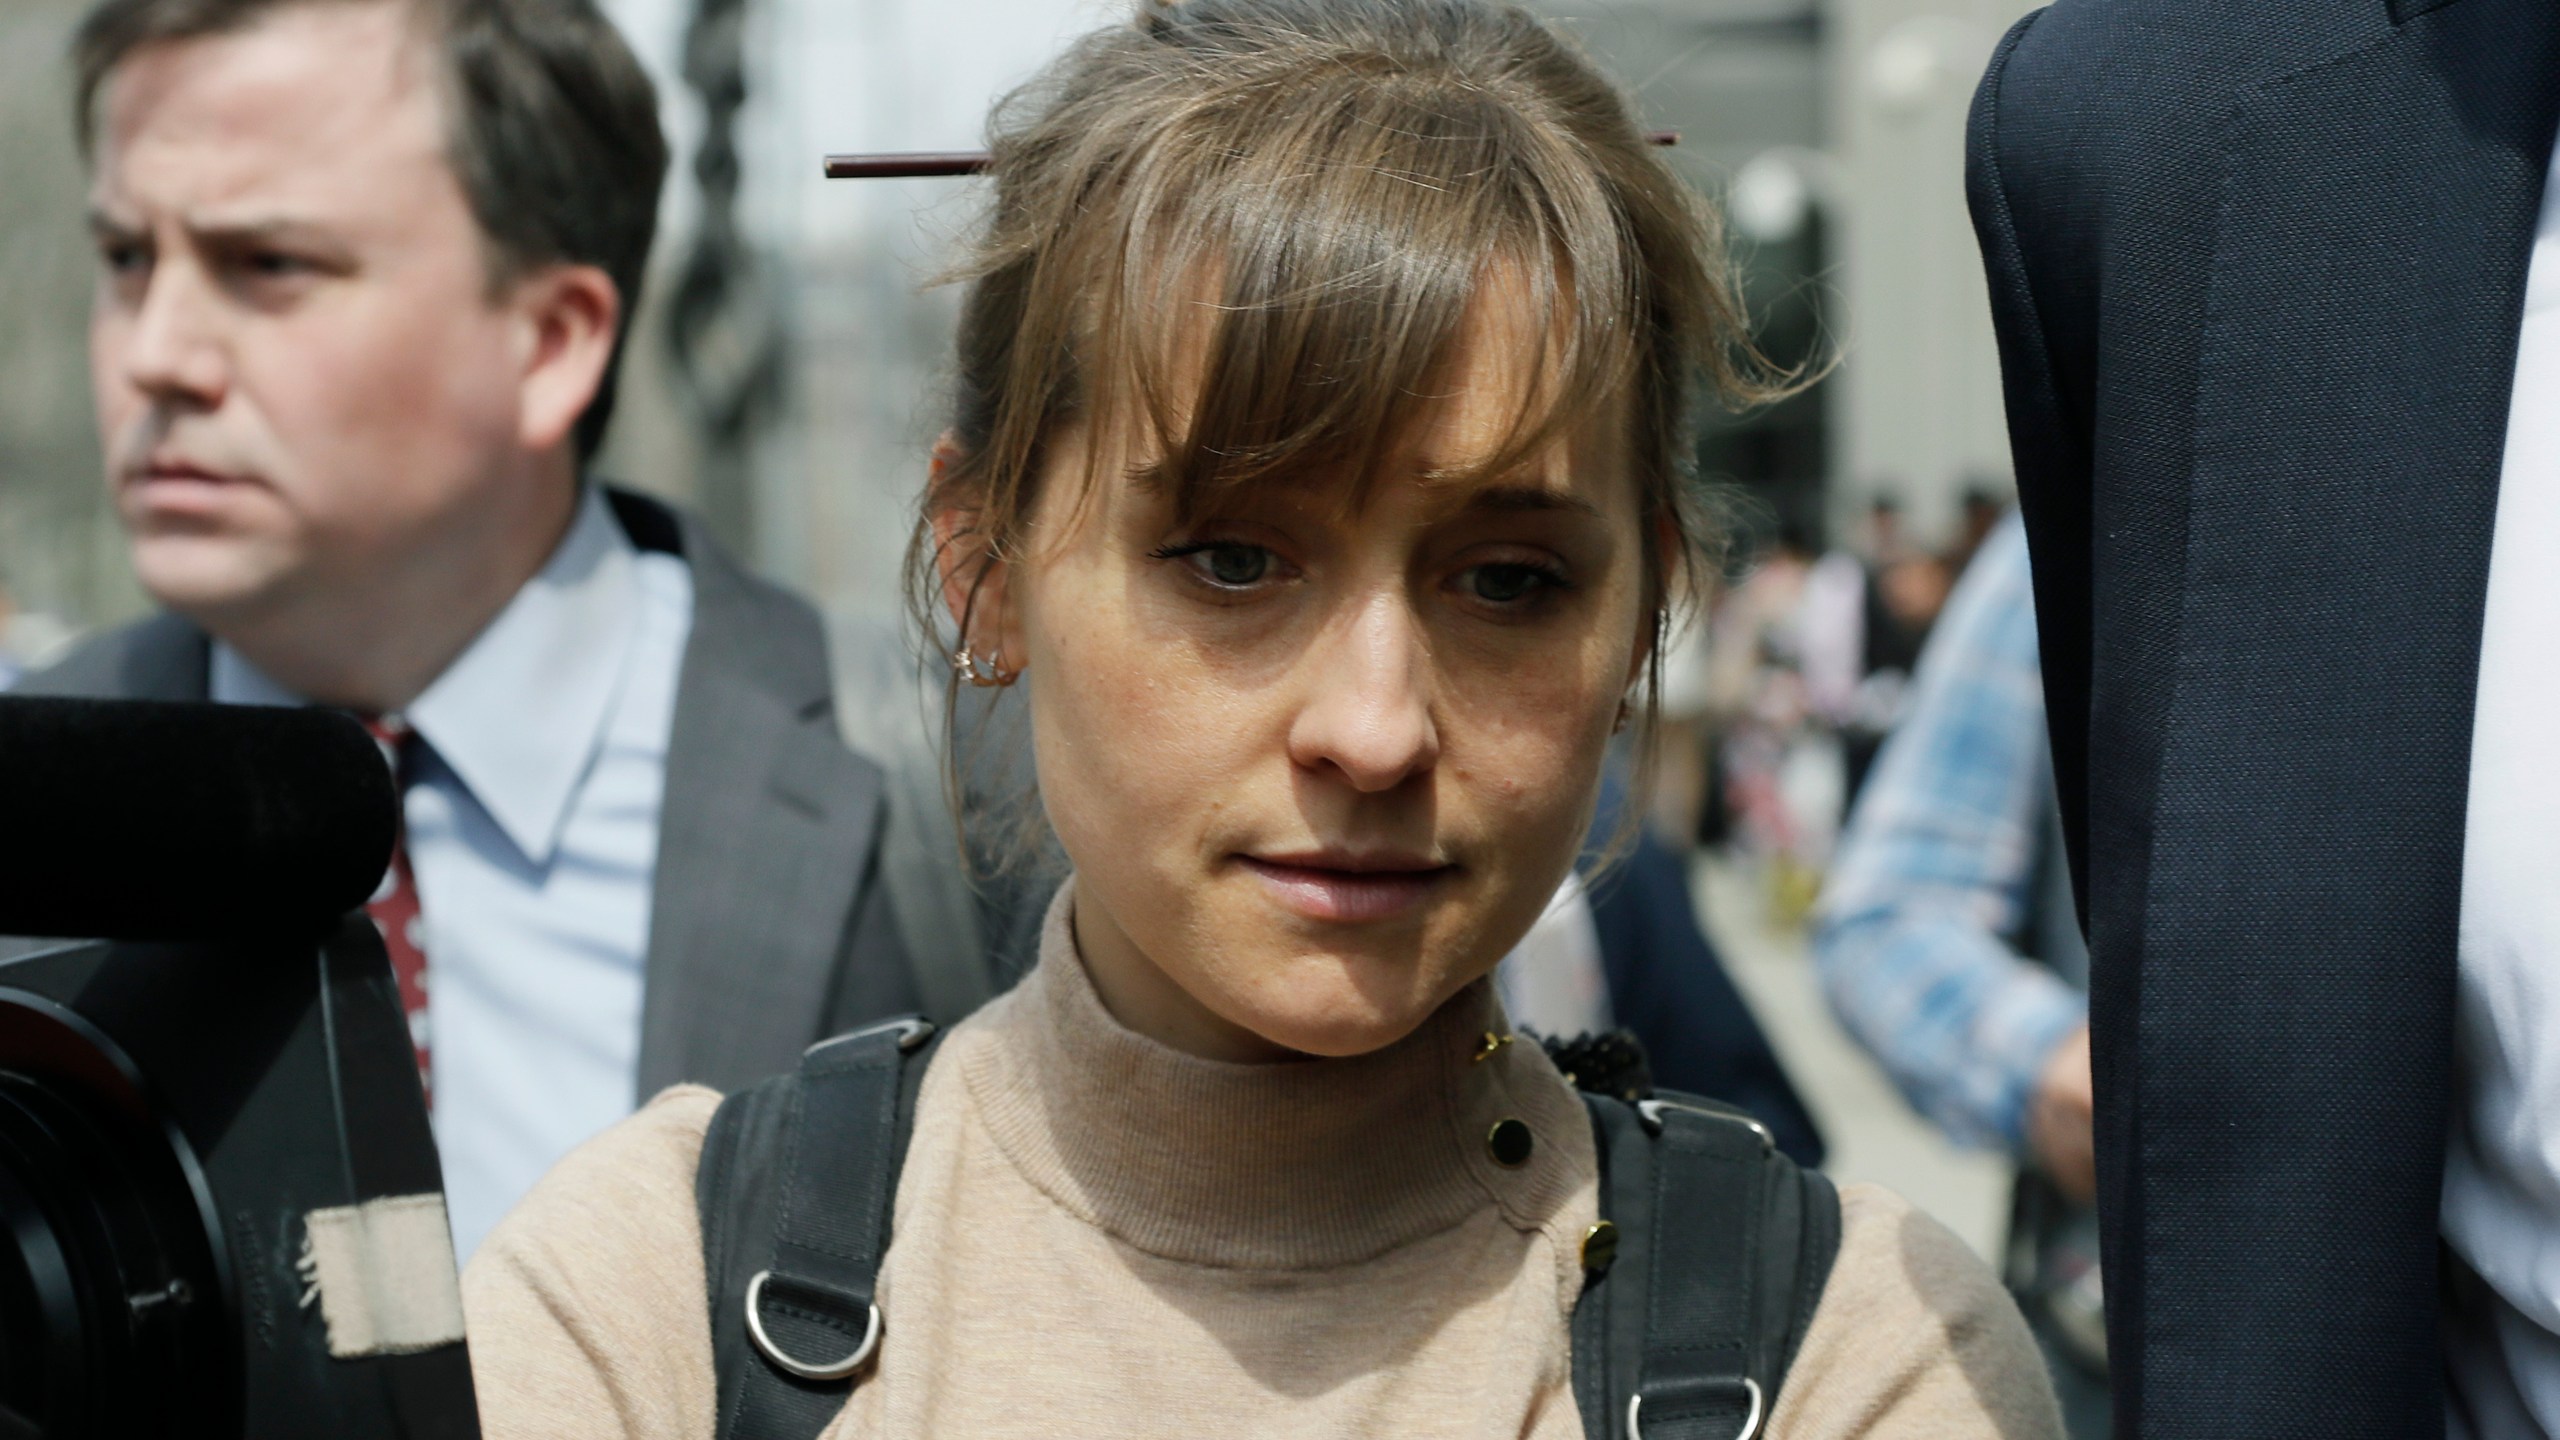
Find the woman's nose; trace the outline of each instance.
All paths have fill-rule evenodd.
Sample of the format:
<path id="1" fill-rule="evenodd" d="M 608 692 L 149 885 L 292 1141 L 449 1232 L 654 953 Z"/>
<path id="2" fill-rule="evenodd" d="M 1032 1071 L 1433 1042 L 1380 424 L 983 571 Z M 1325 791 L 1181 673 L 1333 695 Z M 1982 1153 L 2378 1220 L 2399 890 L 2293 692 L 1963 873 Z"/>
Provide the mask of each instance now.
<path id="1" fill-rule="evenodd" d="M 1429 646 L 1409 603 L 1401 594 L 1381 594 L 1367 600 L 1335 624 L 1305 659 L 1305 698 L 1290 731 L 1291 758 L 1303 768 L 1337 770 L 1354 789 L 1367 793 L 1388 792 L 1436 764 L 1439 738 L 1433 713 Z"/>

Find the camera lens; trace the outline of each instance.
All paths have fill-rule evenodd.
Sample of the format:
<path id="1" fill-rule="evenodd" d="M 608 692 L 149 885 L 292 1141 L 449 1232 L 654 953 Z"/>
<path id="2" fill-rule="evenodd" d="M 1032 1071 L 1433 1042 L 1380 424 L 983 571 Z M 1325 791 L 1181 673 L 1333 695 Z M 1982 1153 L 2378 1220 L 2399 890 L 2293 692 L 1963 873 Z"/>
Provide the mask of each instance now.
<path id="1" fill-rule="evenodd" d="M 0 1070 L 0 1440 L 78 1440 L 220 1432 L 218 1417 L 237 1408 L 218 1376 L 227 1331 L 211 1241 L 178 1138 L 156 1121 L 96 1039 L 0 998 L 0 1032 L 49 1029 L 39 1052 L 67 1063 L 40 1071 Z"/>
<path id="2" fill-rule="evenodd" d="M 0 1247 L 0 1436 L 50 1435 L 63 1428 L 51 1422 L 60 1414 L 78 1408 L 83 1373 L 81 1308 L 72 1290 L 69 1260 L 54 1225 L 19 1176 L 21 1159 L 13 1153 L 0 1167 L 0 1222 L 10 1243 Z"/>

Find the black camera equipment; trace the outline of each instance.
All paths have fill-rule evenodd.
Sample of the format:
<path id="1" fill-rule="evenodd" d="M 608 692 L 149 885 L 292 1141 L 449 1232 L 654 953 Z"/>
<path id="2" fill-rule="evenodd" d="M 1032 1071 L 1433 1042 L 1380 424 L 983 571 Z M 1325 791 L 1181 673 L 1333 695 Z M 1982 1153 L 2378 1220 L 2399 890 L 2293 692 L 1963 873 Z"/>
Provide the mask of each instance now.
<path id="1" fill-rule="evenodd" d="M 361 907 L 385 871 L 398 817 L 385 759 L 354 721 L 328 712 L 0 697 L 0 935 L 86 938 L 0 941 L 0 1440 L 125 1440 L 161 1436 L 472 1440 L 478 1432 L 436 1155 L 406 1024 L 386 956 Z"/>

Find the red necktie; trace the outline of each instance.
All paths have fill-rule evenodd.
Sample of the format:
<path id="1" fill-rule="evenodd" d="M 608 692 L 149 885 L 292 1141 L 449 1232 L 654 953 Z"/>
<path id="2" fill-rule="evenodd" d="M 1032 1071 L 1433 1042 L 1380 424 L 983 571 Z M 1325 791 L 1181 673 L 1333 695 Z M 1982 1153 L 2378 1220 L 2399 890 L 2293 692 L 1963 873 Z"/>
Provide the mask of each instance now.
<path id="1" fill-rule="evenodd" d="M 406 844 L 405 817 L 395 833 L 395 846 L 388 870 L 366 908 L 383 940 L 394 970 L 401 1002 L 407 1018 L 421 1079 L 432 1099 L 428 1019 L 427 965 L 421 908 Z M 415 733 L 398 718 L 360 717 L 392 766 L 397 788 L 405 793 L 409 744 Z"/>

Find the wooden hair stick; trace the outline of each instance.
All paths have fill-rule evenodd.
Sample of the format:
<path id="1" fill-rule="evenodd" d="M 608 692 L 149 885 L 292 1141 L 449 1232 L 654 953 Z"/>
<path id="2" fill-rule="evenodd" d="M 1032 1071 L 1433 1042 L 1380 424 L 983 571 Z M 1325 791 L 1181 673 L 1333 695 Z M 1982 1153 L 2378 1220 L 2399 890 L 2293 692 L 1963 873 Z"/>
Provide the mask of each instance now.
<path id="1" fill-rule="evenodd" d="M 984 172 L 990 160 L 985 152 L 956 151 L 829 155 L 824 158 L 824 175 L 830 179 L 861 178 L 911 178 L 965 176 Z M 1655 131 L 1644 136 L 1648 143 L 1662 147 L 1678 144 L 1677 131 Z"/>

